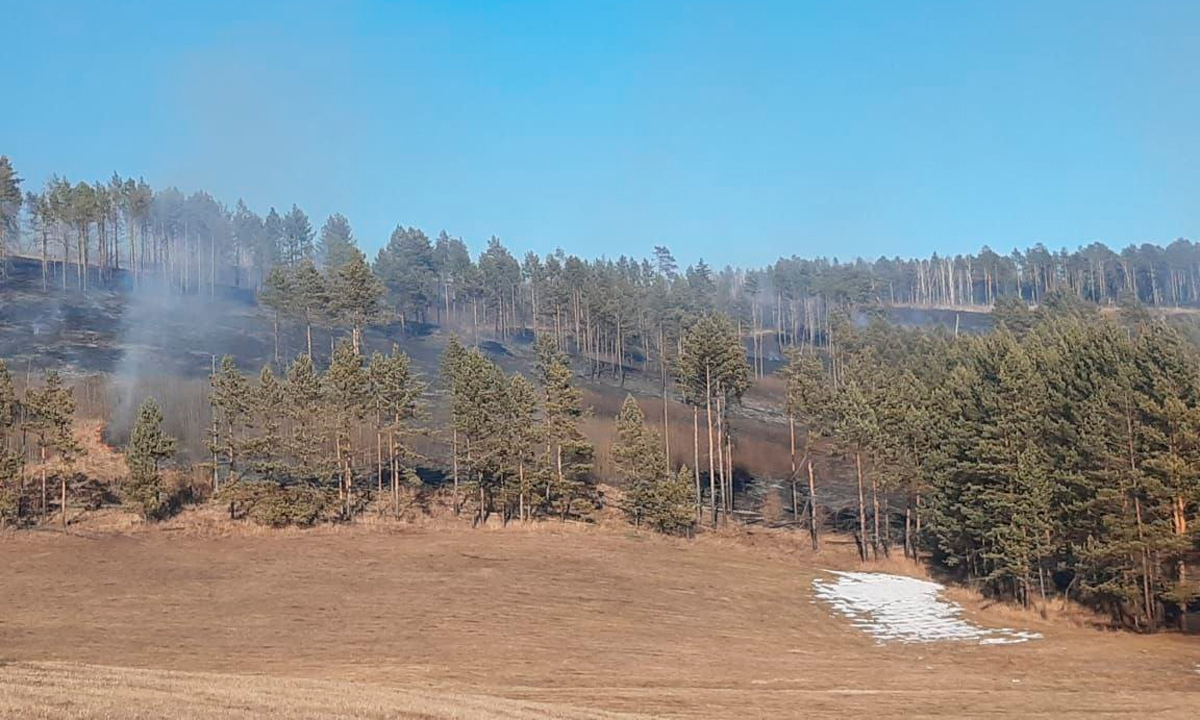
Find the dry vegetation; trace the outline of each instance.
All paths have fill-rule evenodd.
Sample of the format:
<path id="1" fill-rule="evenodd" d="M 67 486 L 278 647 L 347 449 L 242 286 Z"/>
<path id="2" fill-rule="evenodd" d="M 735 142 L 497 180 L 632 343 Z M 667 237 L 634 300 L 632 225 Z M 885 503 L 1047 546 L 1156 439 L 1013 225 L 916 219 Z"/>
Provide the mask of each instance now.
<path id="1" fill-rule="evenodd" d="M 811 599 L 811 580 L 824 568 L 849 565 L 853 550 L 835 539 L 815 558 L 789 534 L 764 530 L 710 534 L 693 542 L 634 534 L 623 526 L 594 527 L 556 523 L 471 530 L 443 519 L 419 527 L 378 524 L 272 532 L 217 520 L 215 509 L 199 509 L 156 527 L 116 533 L 102 512 L 75 527 L 74 534 L 8 533 L 0 541 L 5 581 L 0 587 L 0 717 L 197 717 L 604 718 L 616 713 L 689 718 L 858 716 L 901 709 L 910 717 L 974 717 L 1009 712 L 1019 717 L 1192 716 L 1200 695 L 1195 651 L 1186 637 L 1111 633 L 1011 609 L 989 608 L 964 594 L 970 614 L 984 624 L 1020 624 L 1045 633 L 1045 640 L 1023 645 L 986 647 L 964 644 L 878 646 Z M 914 572 L 894 563 L 886 569 Z"/>

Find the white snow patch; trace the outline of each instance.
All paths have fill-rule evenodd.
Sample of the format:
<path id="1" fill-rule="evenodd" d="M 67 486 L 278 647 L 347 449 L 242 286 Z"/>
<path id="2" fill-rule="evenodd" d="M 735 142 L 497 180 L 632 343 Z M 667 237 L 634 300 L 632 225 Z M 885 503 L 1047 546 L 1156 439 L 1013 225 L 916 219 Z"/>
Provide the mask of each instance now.
<path id="1" fill-rule="evenodd" d="M 880 642 L 920 643 L 947 640 L 970 640 L 985 645 L 1018 643 L 1043 637 L 1040 633 L 1003 628 L 989 629 L 978 626 L 962 618 L 963 608 L 956 603 L 938 597 L 944 587 L 938 583 L 892 574 L 865 572 L 831 572 L 837 578 L 833 580 L 818 578 L 813 580 L 816 596 L 853 621 L 853 625 L 873 636 Z"/>

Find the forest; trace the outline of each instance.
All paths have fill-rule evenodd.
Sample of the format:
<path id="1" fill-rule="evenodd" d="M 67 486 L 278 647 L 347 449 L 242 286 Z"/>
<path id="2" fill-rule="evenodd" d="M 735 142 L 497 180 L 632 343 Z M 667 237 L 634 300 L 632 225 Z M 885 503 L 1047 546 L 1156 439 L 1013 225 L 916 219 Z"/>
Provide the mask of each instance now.
<path id="1" fill-rule="evenodd" d="M 161 288 L 183 295 L 215 295 L 231 287 L 253 292 L 272 329 L 273 359 L 257 373 L 245 373 L 231 356 L 211 368 L 206 497 L 237 517 L 272 525 L 350 522 L 367 511 L 398 516 L 423 485 L 443 488 L 455 513 L 475 523 L 588 520 L 607 505 L 601 483 L 617 488 L 616 504 L 631 523 L 682 536 L 735 520 L 746 486 L 736 459 L 743 441 L 733 421 L 754 384 L 780 380 L 774 410 L 788 427 L 790 475 L 783 484 L 794 527 L 819 550 L 823 530 L 850 533 L 863 560 L 901 553 L 1006 601 L 1041 607 L 1054 598 L 1074 600 L 1108 615 L 1116 625 L 1146 631 L 1171 625 L 1200 599 L 1196 542 L 1200 492 L 1200 353 L 1185 322 L 1166 322 L 1163 309 L 1196 306 L 1200 248 L 1190 242 L 1052 252 L 1039 245 L 1022 252 L 869 261 L 785 257 L 762 269 L 711 268 L 700 261 L 681 269 L 668 247 L 655 247 L 650 259 L 584 259 L 564 253 L 515 255 L 494 237 L 476 258 L 459 238 L 398 226 L 372 261 L 360 250 L 347 218 L 333 214 L 316 230 L 301 208 L 256 214 L 239 201 L 232 210 L 212 197 L 120 178 L 91 184 L 54 178 L 39 191 L 26 190 L 8 160 L 0 157 L 0 269 L 15 255 L 40 261 L 45 292 L 85 293 L 95 284 Z M 6 368 L 0 371 L 0 520 L 21 526 L 68 514 L 68 472 L 47 476 L 47 459 L 70 462 L 79 452 L 70 432 L 74 403 L 70 387 L 56 371 L 21 389 Z M 614 420 L 611 476 L 597 477 L 579 387 L 582 378 L 624 385 L 667 402 L 682 401 L 690 411 L 690 464 L 673 462 L 669 434 L 654 431 L 631 394 Z M 128 477 L 115 492 L 149 521 L 173 511 L 176 503 L 161 473 L 174 451 L 154 399 L 140 408 L 127 448 Z M 424 377 L 396 344 L 386 352 L 368 347 L 366 330 L 397 325 L 402 336 L 436 326 L 452 334 L 435 377 Z M 889 305 L 989 310 L 993 328 L 975 334 L 934 327 L 903 328 L 885 321 Z M 848 507 L 830 503 L 812 465 L 817 453 L 835 454 L 856 496 Z M 479 347 L 485 340 L 530 339 L 534 361 L 530 372 L 507 372 Z M 419 438 L 440 435 L 452 448 L 446 457 L 423 457 Z M 313 328 L 333 330 L 341 339 L 330 348 L 314 345 Z M 289 344 L 287 329 L 300 331 L 302 346 Z"/>

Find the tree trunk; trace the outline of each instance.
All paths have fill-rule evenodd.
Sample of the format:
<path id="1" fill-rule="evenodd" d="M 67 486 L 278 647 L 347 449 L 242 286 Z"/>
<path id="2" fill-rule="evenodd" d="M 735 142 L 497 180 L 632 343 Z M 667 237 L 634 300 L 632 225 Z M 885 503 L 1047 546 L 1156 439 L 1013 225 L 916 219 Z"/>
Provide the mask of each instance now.
<path id="1" fill-rule="evenodd" d="M 788 413 L 789 429 L 791 484 L 792 505 L 793 523 L 798 526 L 799 519 L 798 518 L 799 512 L 798 503 L 797 480 L 798 480 L 796 450 L 795 423 L 795 418 L 793 413 Z"/>
<path id="2" fill-rule="evenodd" d="M 721 512 L 723 521 L 727 523 L 729 519 L 728 515 L 729 503 L 728 498 L 729 490 L 728 486 L 729 482 L 726 472 L 724 445 L 724 427 L 721 397 L 717 396 L 716 446 L 718 473 L 718 482 L 721 498 Z"/>
<path id="3" fill-rule="evenodd" d="M 817 499 L 815 489 L 815 482 L 812 461 L 807 462 L 809 490 L 810 530 L 812 548 L 814 552 L 819 550 L 819 533 L 817 521 Z"/>
<path id="4" fill-rule="evenodd" d="M 706 367 L 706 416 L 708 440 L 708 456 L 711 522 L 714 528 L 718 522 L 716 478 L 715 470 L 714 437 L 712 415 L 712 396 L 711 369 Z"/>
<path id="5" fill-rule="evenodd" d="M 456 517 L 460 512 L 459 493 L 459 475 L 458 452 L 458 437 L 457 428 L 452 428 L 452 467 L 454 498 L 453 505 Z M 469 441 L 467 447 L 469 455 Z"/>
<path id="6" fill-rule="evenodd" d="M 877 488 L 876 474 L 872 472 L 871 483 L 872 507 L 872 518 L 873 524 L 872 533 L 872 541 L 873 555 L 874 559 L 878 560 L 881 547 L 880 518 L 880 506 Z"/>
<path id="7" fill-rule="evenodd" d="M 855 459 L 857 480 L 858 500 L 859 547 L 860 559 L 865 562 L 867 559 L 867 529 L 865 511 L 865 500 L 861 459 L 861 452 L 855 451 Z"/>
<path id="8" fill-rule="evenodd" d="M 45 447 L 43 444 L 40 449 L 41 466 L 40 471 L 41 499 L 41 514 L 43 519 L 47 513 L 48 501 L 47 485 L 46 468 L 47 456 Z"/>
<path id="9" fill-rule="evenodd" d="M 698 410 L 698 406 L 693 406 L 694 452 L 695 499 L 697 518 L 697 522 L 702 521 L 702 490 L 699 459 L 699 453 Z"/>

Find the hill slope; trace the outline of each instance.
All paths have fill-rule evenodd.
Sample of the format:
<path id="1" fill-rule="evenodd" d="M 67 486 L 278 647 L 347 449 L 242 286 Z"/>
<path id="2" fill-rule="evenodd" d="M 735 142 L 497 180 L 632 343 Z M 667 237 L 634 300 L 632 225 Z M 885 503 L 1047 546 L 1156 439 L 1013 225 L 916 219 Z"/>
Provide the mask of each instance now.
<path id="1" fill-rule="evenodd" d="M 811 582 L 825 567 L 841 565 L 845 551 L 835 544 L 816 558 L 774 532 L 749 536 L 759 547 L 712 536 L 692 543 L 568 525 L 500 530 L 346 528 L 284 533 L 199 535 L 178 521 L 161 529 L 118 536 L 66 537 L 40 533 L 9 536 L 0 545 L 0 561 L 8 570 L 0 592 L 0 646 L 9 665 L 0 668 L 0 716 L 27 716 L 28 703 L 55 703 L 45 717 L 105 717 L 114 707 L 158 709 L 186 717 L 260 718 L 278 704 L 277 717 L 371 716 L 408 717 L 608 717 L 600 712 L 700 718 L 860 716 L 897 711 L 908 717 L 973 717 L 1004 711 L 1023 717 L 1089 718 L 1104 714 L 1191 718 L 1200 693 L 1194 651 L 1185 638 L 1115 635 L 1022 619 L 1047 636 L 1021 645 L 879 645 L 813 599 Z M 975 620 L 992 626 L 1003 622 L 975 608 Z M 155 672 L 127 672 L 104 666 L 143 668 Z M 86 668 L 37 663 L 88 663 Z"/>

